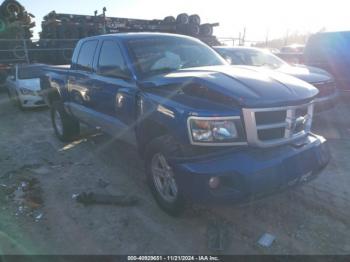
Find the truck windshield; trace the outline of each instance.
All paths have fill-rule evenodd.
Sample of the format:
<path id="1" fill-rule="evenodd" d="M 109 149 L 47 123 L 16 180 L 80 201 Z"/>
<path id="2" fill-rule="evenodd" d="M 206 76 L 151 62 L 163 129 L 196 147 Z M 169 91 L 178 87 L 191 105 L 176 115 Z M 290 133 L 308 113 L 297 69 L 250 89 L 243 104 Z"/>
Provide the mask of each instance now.
<path id="1" fill-rule="evenodd" d="M 225 60 L 221 58 L 218 54 L 209 47 L 199 42 L 190 39 L 182 38 L 175 39 L 173 38 L 154 38 L 150 39 L 143 39 L 131 40 L 126 43 L 133 59 L 133 63 L 141 77 L 145 77 L 165 73 L 184 68 L 197 67 L 227 64 Z"/>

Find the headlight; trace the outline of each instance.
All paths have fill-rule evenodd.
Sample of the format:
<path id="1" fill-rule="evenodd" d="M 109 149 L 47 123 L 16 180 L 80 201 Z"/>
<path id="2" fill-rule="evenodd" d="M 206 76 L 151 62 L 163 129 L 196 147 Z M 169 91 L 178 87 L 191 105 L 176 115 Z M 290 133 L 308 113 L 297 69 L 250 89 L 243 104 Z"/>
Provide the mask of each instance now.
<path id="1" fill-rule="evenodd" d="M 24 95 L 31 95 L 35 96 L 36 95 L 35 91 L 33 91 L 29 89 L 24 88 L 20 88 L 21 93 Z"/>
<path id="2" fill-rule="evenodd" d="M 236 117 L 190 117 L 188 120 L 188 124 L 190 139 L 192 144 L 206 144 L 210 145 L 235 144 L 240 143 L 241 145 L 244 141 L 238 129 L 237 125 L 241 125 L 240 117 Z"/>

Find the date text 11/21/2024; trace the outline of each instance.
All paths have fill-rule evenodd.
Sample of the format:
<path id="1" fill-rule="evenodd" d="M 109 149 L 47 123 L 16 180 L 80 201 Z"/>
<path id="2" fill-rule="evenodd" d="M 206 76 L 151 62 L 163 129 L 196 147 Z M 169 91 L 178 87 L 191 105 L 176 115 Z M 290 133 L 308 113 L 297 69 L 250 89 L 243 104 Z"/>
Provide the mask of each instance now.
<path id="1" fill-rule="evenodd" d="M 208 256 L 202 255 L 204 256 L 129 256 L 127 257 L 128 261 L 220 261 L 219 257 L 215 256 Z"/>

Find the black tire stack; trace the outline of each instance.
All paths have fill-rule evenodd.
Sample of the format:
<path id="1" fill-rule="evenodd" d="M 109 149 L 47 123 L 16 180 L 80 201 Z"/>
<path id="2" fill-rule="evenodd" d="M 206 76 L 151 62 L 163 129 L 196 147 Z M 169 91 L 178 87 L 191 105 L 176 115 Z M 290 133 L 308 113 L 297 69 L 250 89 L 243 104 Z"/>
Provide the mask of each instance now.
<path id="1" fill-rule="evenodd" d="M 166 17 L 162 20 L 168 24 L 175 24 L 176 29 L 175 32 L 179 34 L 183 34 L 201 38 L 202 37 L 209 37 L 213 36 L 213 26 L 212 24 L 204 23 L 206 24 L 201 24 L 201 20 L 200 16 L 196 14 L 192 15 L 189 15 L 185 13 L 181 13 L 175 18 L 171 16 Z"/>
<path id="2" fill-rule="evenodd" d="M 67 14 L 60 14 L 53 11 L 44 17 L 42 24 L 42 30 L 40 34 L 40 39 L 39 43 L 40 49 L 43 49 L 39 61 L 52 64 L 66 64 L 70 63 L 73 50 L 78 40 L 85 37 L 103 34 L 104 18 L 99 16 L 90 16 Z"/>
<path id="3" fill-rule="evenodd" d="M 213 35 L 213 27 L 216 24 L 201 24 L 201 19 L 198 14 L 188 15 L 184 13 L 179 14 L 176 18 L 172 16 L 168 16 L 161 20 L 146 20 L 99 16 L 91 16 L 68 14 L 61 14 L 54 11 L 45 16 L 42 23 L 42 31 L 40 34 L 40 40 L 39 44 L 42 49 L 47 49 L 47 51 L 42 51 L 40 61 L 45 63 L 58 64 L 66 64 L 70 62 L 73 48 L 78 40 L 85 37 L 108 33 L 131 32 L 162 32 L 183 34 L 199 38 L 209 44 L 209 40 L 217 39 Z"/>
<path id="4" fill-rule="evenodd" d="M 33 35 L 32 28 L 35 27 L 35 23 L 32 21 L 33 15 L 27 12 L 23 6 L 18 2 L 14 0 L 5 0 L 0 6 L 0 50 L 7 50 L 5 51 L 0 51 L 0 63 L 10 63 L 15 60 L 17 62 L 24 60 L 24 62 L 26 58 L 24 50 L 24 44 L 23 40 L 25 40 L 28 48 L 32 46 L 30 39 Z"/>

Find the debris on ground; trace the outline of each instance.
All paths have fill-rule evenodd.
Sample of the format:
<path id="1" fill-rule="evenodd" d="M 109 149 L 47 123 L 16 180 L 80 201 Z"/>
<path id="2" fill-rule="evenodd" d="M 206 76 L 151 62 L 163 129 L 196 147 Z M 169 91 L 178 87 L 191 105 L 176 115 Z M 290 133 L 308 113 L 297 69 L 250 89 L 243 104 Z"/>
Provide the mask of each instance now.
<path id="1" fill-rule="evenodd" d="M 39 213 L 39 214 L 35 216 L 35 221 L 38 222 L 43 218 L 43 213 Z"/>
<path id="2" fill-rule="evenodd" d="M 260 238 L 258 241 L 258 244 L 263 247 L 270 247 L 276 238 L 274 235 L 268 233 L 264 233 Z"/>
<path id="3" fill-rule="evenodd" d="M 97 185 L 101 188 L 107 188 L 105 187 L 109 186 L 110 183 L 100 178 L 97 183 L 99 184 Z"/>
<path id="4" fill-rule="evenodd" d="M 24 165 L 17 169 L 7 172 L 0 177 L 0 190 L 1 202 L 12 203 L 14 206 L 16 216 L 22 215 L 32 217 L 35 221 L 39 221 L 42 217 L 37 218 L 39 210 L 42 208 L 44 203 L 42 195 L 42 191 L 39 180 L 33 176 L 32 170 L 40 167 L 40 165 L 35 164 L 33 165 Z"/>
<path id="5" fill-rule="evenodd" d="M 73 199 L 74 197 L 78 203 L 79 202 L 85 205 L 100 204 L 110 205 L 127 206 L 133 206 L 139 203 L 139 199 L 133 196 L 127 195 L 115 195 L 99 194 L 91 192 L 89 193 L 84 192 L 77 195 L 73 195 Z"/>
<path id="6" fill-rule="evenodd" d="M 79 195 L 78 193 L 76 194 L 72 194 L 72 199 L 76 199 Z"/>
<path id="7" fill-rule="evenodd" d="M 210 221 L 207 228 L 207 234 L 208 246 L 209 250 L 216 252 L 221 252 L 225 250 L 228 246 L 229 242 L 229 237 L 230 231 L 227 224 L 222 221 L 216 219 Z"/>

